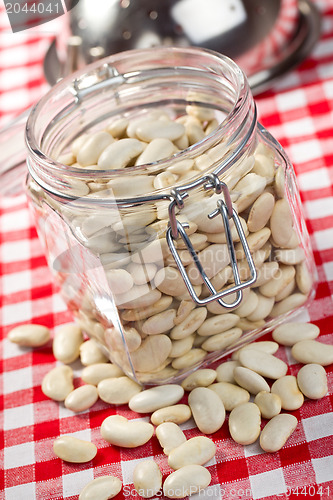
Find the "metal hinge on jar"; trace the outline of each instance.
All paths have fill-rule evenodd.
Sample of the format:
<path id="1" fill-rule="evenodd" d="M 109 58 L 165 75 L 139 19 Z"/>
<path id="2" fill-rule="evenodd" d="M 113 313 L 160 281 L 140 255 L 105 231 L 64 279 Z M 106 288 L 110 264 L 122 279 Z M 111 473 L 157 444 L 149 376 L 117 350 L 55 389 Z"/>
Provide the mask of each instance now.
<path id="1" fill-rule="evenodd" d="M 206 216 L 211 219 L 221 215 L 224 227 L 229 255 L 235 284 L 231 287 L 222 291 L 217 291 L 208 277 L 193 246 L 185 230 L 188 224 L 179 222 L 176 217 L 175 212 L 176 206 L 180 211 L 184 206 L 184 199 L 189 196 L 185 186 L 175 189 L 171 191 L 172 200 L 169 206 L 169 226 L 167 230 L 166 237 L 170 250 L 192 299 L 197 304 L 201 306 L 213 301 L 217 301 L 222 306 L 226 308 L 233 308 L 239 305 L 242 299 L 242 290 L 246 287 L 250 286 L 257 280 L 257 273 L 238 214 L 232 206 L 230 195 L 227 185 L 220 181 L 219 177 L 215 174 L 209 174 L 195 183 L 195 187 L 203 184 L 205 190 L 214 189 L 216 194 L 223 194 L 224 199 L 219 199 L 215 210 Z M 195 291 L 179 255 L 177 251 L 175 243 L 179 237 L 183 240 L 198 270 L 205 285 L 212 294 L 204 299 L 199 298 Z M 249 268 L 251 277 L 245 281 L 241 282 L 231 230 L 230 222 L 231 218 L 233 220 L 242 245 Z M 235 293 L 237 298 L 231 303 L 223 301 L 223 297 Z M 193 184 L 187 187 L 190 189 L 194 187 Z"/>

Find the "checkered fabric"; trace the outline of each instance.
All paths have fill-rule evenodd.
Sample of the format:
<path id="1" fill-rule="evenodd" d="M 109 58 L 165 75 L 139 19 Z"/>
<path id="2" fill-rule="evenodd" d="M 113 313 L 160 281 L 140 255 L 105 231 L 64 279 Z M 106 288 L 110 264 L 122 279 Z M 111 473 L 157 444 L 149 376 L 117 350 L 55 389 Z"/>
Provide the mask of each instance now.
<path id="1" fill-rule="evenodd" d="M 1 372 L 0 453 L 2 465 L 0 472 L 0 499 L 21 500 L 77 499 L 80 491 L 90 480 L 105 474 L 114 474 L 123 481 L 123 489 L 116 499 L 139 499 L 133 489 L 132 471 L 141 459 L 153 457 L 160 467 L 164 477 L 171 471 L 155 435 L 146 445 L 130 450 L 110 446 L 102 438 L 99 430 L 103 419 L 115 412 L 131 419 L 148 417 L 133 413 L 124 405 L 116 408 L 99 401 L 90 410 L 76 414 L 44 396 L 40 386 L 43 376 L 57 364 L 52 354 L 51 345 L 37 349 L 20 348 L 6 339 L 8 331 L 18 324 L 34 322 L 49 326 L 53 331 L 60 325 L 73 320 L 55 288 L 33 225 L 28 213 L 24 194 L 13 198 L 0 198 L 0 266 L 1 300 L 0 319 L 1 331 L 0 354 Z M 316 323 L 321 329 L 320 342 L 333 344 L 333 52 L 333 5 L 331 0 L 316 1 L 323 15 L 323 29 L 321 39 L 310 56 L 300 67 L 283 78 L 273 89 L 257 98 L 260 120 L 283 145 L 294 164 L 303 202 L 307 225 L 312 239 L 319 281 L 315 300 L 302 318 Z M 208 489 L 191 498 L 220 500 L 247 499 L 333 499 L 333 417 L 332 408 L 333 368 L 328 366 L 329 393 L 319 401 L 307 400 L 301 408 L 293 413 L 299 421 L 296 431 L 279 452 L 271 454 L 262 451 L 257 442 L 246 447 L 236 444 L 230 437 L 227 422 L 212 436 L 218 451 L 208 466 L 213 479 Z M 1 125 L 38 99 L 47 87 L 42 76 L 42 59 L 52 36 L 48 31 L 31 30 L 25 33 L 11 34 L 2 3 L 0 9 L 0 113 Z M 52 453 L 52 442 L 58 435 L 67 433 L 94 442 L 99 449 L 95 459 L 87 464 L 77 465 L 63 462 Z M 300 366 L 291 357 L 289 349 L 280 348 L 277 355 L 288 363 L 290 374 L 296 374 Z M 192 420 L 181 426 L 188 438 L 199 434 Z M 74 363 L 75 386 L 81 385 L 79 363 Z"/>

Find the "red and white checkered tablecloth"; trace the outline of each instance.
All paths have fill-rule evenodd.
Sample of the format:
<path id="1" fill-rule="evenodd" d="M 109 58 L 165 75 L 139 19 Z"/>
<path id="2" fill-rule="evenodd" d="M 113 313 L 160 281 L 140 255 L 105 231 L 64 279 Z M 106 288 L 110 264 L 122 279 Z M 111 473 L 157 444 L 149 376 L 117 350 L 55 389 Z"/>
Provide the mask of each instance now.
<path id="1" fill-rule="evenodd" d="M 123 481 L 123 489 L 116 499 L 139 499 L 133 490 L 132 473 L 137 461 L 152 456 L 165 476 L 171 471 L 155 436 L 144 446 L 130 450 L 111 447 L 101 438 L 99 428 L 105 417 L 116 412 L 130 418 L 139 418 L 125 406 L 112 407 L 99 401 L 88 411 L 76 414 L 44 396 L 40 387 L 42 377 L 56 364 L 50 345 L 34 350 L 21 348 L 5 339 L 8 331 L 17 324 L 33 322 L 44 324 L 53 329 L 72 320 L 54 285 L 27 209 L 25 197 L 0 198 L 0 273 L 1 295 L 0 323 L 1 327 L 0 357 L 1 369 L 0 455 L 2 464 L 0 474 L 0 499 L 21 500 L 77 499 L 80 491 L 92 478 L 112 473 Z M 321 329 L 320 342 L 333 344 L 333 4 L 331 0 L 317 0 L 317 4 L 323 15 L 322 37 L 310 56 L 299 68 L 283 78 L 273 89 L 257 98 L 260 120 L 286 149 L 295 167 L 315 256 L 319 280 L 316 299 L 302 319 L 316 323 Z M 217 447 L 217 454 L 208 465 L 213 480 L 206 492 L 191 498 L 220 500 L 247 499 L 333 499 L 333 396 L 333 366 L 327 368 L 330 392 L 319 401 L 306 401 L 298 411 L 293 412 L 299 421 L 296 431 L 281 451 L 273 454 L 263 453 L 257 442 L 244 448 L 231 440 L 226 422 L 212 437 Z M 37 100 L 47 88 L 43 78 L 42 61 L 56 23 L 12 35 L 2 2 L 0 8 L 0 122 L 2 126 L 13 116 Z M 52 442 L 58 435 L 67 433 L 94 442 L 99 449 L 96 458 L 87 464 L 77 465 L 63 462 L 52 453 Z M 277 354 L 289 364 L 289 374 L 296 374 L 300 366 L 291 358 L 289 349 L 280 348 Z M 199 434 L 190 420 L 181 426 L 188 438 Z M 74 363 L 75 385 L 80 385 L 80 363 Z"/>

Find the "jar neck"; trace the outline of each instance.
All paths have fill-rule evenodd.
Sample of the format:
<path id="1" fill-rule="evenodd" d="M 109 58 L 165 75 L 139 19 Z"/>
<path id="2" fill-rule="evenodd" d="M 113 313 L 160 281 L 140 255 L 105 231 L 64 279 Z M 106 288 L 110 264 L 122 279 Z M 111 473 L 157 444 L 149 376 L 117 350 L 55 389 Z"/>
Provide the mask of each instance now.
<path id="1" fill-rule="evenodd" d="M 48 193 L 64 199 L 74 199 L 81 195 L 76 189 L 74 180 L 87 183 L 91 180 L 105 182 L 118 177 L 140 175 L 154 174 L 165 170 L 175 162 L 200 156 L 222 143 L 224 147 L 224 154 L 207 171 L 197 172 L 199 177 L 213 172 L 220 176 L 244 155 L 254 148 L 257 119 L 254 101 L 246 79 L 240 69 L 229 58 L 201 49 L 162 49 L 131 51 L 110 57 L 101 62 L 89 66 L 86 73 L 66 78 L 54 87 L 34 108 L 27 123 L 26 138 L 29 151 L 28 168 L 33 179 Z M 161 105 L 172 108 L 174 115 L 188 105 L 215 108 L 220 118 L 217 128 L 202 140 L 167 159 L 144 165 L 140 165 L 120 170 L 91 170 L 65 166 L 55 160 L 69 145 L 71 141 L 83 133 L 103 128 L 103 124 L 122 114 L 135 115 L 135 110 L 152 109 Z M 159 190 L 149 194 L 157 196 L 164 194 Z"/>

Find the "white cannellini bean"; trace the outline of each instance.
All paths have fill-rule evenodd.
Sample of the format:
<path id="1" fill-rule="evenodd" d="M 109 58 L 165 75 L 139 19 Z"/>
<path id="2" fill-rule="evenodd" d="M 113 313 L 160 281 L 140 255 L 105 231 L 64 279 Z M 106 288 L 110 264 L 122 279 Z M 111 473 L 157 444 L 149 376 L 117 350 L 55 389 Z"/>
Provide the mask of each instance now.
<path id="1" fill-rule="evenodd" d="M 201 347 L 208 352 L 219 351 L 224 349 L 230 346 L 242 336 L 242 330 L 236 327 L 221 333 L 213 335 L 209 337 L 203 342 Z"/>
<path id="2" fill-rule="evenodd" d="M 106 362 L 108 360 L 101 350 L 97 343 L 92 339 L 91 339 L 82 343 L 79 348 L 80 354 L 81 363 L 86 366 L 96 363 Z"/>
<path id="3" fill-rule="evenodd" d="M 171 339 L 176 340 L 183 339 L 193 334 L 201 326 L 205 319 L 207 315 L 207 309 L 203 307 L 194 309 L 190 312 L 183 322 L 175 326 L 171 331 L 170 335 Z"/>
<path id="4" fill-rule="evenodd" d="M 285 314 L 285 313 L 298 308 L 306 302 L 309 296 L 299 293 L 294 293 L 286 298 L 275 304 L 270 313 L 272 317 L 276 317 Z"/>
<path id="5" fill-rule="evenodd" d="M 194 420 L 200 431 L 205 434 L 210 434 L 215 432 L 222 427 L 225 419 L 225 409 L 222 401 L 216 393 L 208 388 L 202 387 L 197 387 L 191 391 L 188 397 L 188 403 L 191 409 Z"/>
<path id="6" fill-rule="evenodd" d="M 208 387 L 213 390 L 221 399 L 226 410 L 231 411 L 240 404 L 244 403 L 249 401 L 250 395 L 248 391 L 238 386 L 228 382 L 217 382 Z"/>
<path id="7" fill-rule="evenodd" d="M 75 463 L 83 463 L 87 462 L 91 460 L 96 456 L 97 452 L 97 447 L 93 443 L 79 439 L 73 436 L 68 435 L 64 435 L 59 437 L 54 441 L 53 446 L 53 450 L 56 455 L 63 460 L 68 462 Z"/>
<path id="8" fill-rule="evenodd" d="M 138 138 L 144 141 L 149 142 L 157 138 L 165 138 L 173 141 L 179 138 L 184 135 L 185 131 L 185 127 L 180 123 L 175 122 L 171 121 L 153 120 L 148 120 L 144 122 L 141 122 L 136 129 L 136 134 Z"/>
<path id="9" fill-rule="evenodd" d="M 72 363 L 74 361 L 79 357 L 80 353 L 80 347 L 84 340 L 83 335 L 81 329 L 78 325 L 74 324 L 70 324 L 61 327 L 55 334 L 53 341 L 53 353 L 56 359 L 66 364 Z"/>
<path id="10" fill-rule="evenodd" d="M 154 188 L 156 189 L 160 189 L 172 186 L 174 185 L 178 178 L 178 176 L 169 171 L 165 171 L 156 175 L 156 177 L 154 181 Z"/>
<path id="11" fill-rule="evenodd" d="M 172 348 L 169 355 L 170 358 L 175 358 L 183 356 L 185 354 L 190 351 L 193 345 L 195 338 L 193 334 L 189 336 L 182 339 L 172 341 Z"/>
<path id="12" fill-rule="evenodd" d="M 154 264 L 145 264 L 141 265 L 133 262 L 128 266 L 127 270 L 130 274 L 133 280 L 136 285 L 142 285 L 148 283 L 152 281 L 157 271 L 157 266 Z"/>
<path id="13" fill-rule="evenodd" d="M 303 340 L 298 342 L 292 347 L 291 352 L 292 356 L 298 361 L 305 364 L 315 363 L 322 366 L 326 366 L 333 363 L 333 345 L 324 344 L 315 340 Z"/>
<path id="14" fill-rule="evenodd" d="M 140 496 L 144 498 L 150 498 L 156 495 L 160 491 L 162 484 L 162 475 L 160 470 L 157 464 L 154 460 L 145 460 L 139 462 L 136 466 L 133 472 L 133 482 L 135 489 Z"/>
<path id="15" fill-rule="evenodd" d="M 282 198 L 276 202 L 270 219 L 270 225 L 273 239 L 279 246 L 283 246 L 287 245 L 292 235 L 293 228 L 292 225 L 292 218 L 289 205 L 286 199 Z"/>
<path id="16" fill-rule="evenodd" d="M 163 334 L 149 336 L 143 341 L 138 349 L 131 353 L 131 358 L 134 369 L 139 372 L 152 372 L 159 369 L 167 359 L 171 351 L 172 343 L 169 337 Z"/>
<path id="17" fill-rule="evenodd" d="M 174 319 L 176 316 L 176 309 L 169 309 L 150 317 L 143 323 L 142 328 L 142 332 L 148 335 L 154 335 L 159 334 L 170 331 L 174 325 Z"/>
<path id="18" fill-rule="evenodd" d="M 81 377 L 83 381 L 87 384 L 92 384 L 97 386 L 100 381 L 104 379 L 111 378 L 119 377 L 124 375 L 123 371 L 115 364 L 107 363 L 95 363 L 97 364 L 90 365 L 86 367 L 82 370 Z"/>
<path id="19" fill-rule="evenodd" d="M 216 378 L 217 382 L 227 382 L 235 385 L 235 381 L 233 373 L 235 368 L 241 364 L 236 360 L 230 360 L 232 361 L 227 361 L 220 364 L 216 369 L 217 376 Z"/>
<path id="20" fill-rule="evenodd" d="M 186 436 L 178 425 L 172 422 L 165 422 L 157 426 L 156 431 L 156 435 L 158 440 L 160 444 L 163 449 L 164 454 L 169 455 L 172 450 L 177 447 L 186 442 Z"/>
<path id="21" fill-rule="evenodd" d="M 185 422 L 190 418 L 192 414 L 189 406 L 184 404 L 177 404 L 175 405 L 167 406 L 159 409 L 153 412 L 151 416 L 151 422 L 157 426 L 165 422 L 172 422 L 179 425 Z"/>
<path id="22" fill-rule="evenodd" d="M 178 269 L 167 266 L 156 273 L 154 280 L 156 286 L 160 292 L 168 295 L 175 296 L 181 295 L 187 292 L 187 289 L 183 279 Z"/>
<path id="23" fill-rule="evenodd" d="M 184 396 L 184 389 L 180 386 L 176 384 L 169 384 L 167 385 L 161 385 L 147 389 L 132 397 L 129 402 L 129 406 L 131 410 L 140 413 L 150 413 L 161 408 L 175 404 Z"/>
<path id="24" fill-rule="evenodd" d="M 269 354 L 273 354 L 278 350 L 279 346 L 279 344 L 275 342 L 271 341 L 256 341 L 258 342 L 253 342 L 247 345 L 236 351 L 232 354 L 232 359 L 238 360 L 240 352 L 244 351 L 246 349 L 255 349 Z"/>
<path id="25" fill-rule="evenodd" d="M 184 466 L 192 464 L 203 465 L 213 458 L 216 452 L 216 445 L 212 440 L 205 436 L 196 436 L 185 441 L 177 447 L 174 448 L 169 454 L 168 463 L 171 468 L 175 470 L 179 469 Z"/>
<path id="26" fill-rule="evenodd" d="M 292 346 L 298 342 L 302 340 L 314 340 L 319 336 L 320 330 L 318 326 L 310 323 L 293 322 L 291 323 L 285 323 L 276 327 L 272 334 L 273 338 L 276 342 L 282 345 L 288 346 Z"/>
<path id="27" fill-rule="evenodd" d="M 206 357 L 207 353 L 206 351 L 200 348 L 192 348 L 192 349 L 183 355 L 178 357 L 178 358 L 173 359 L 172 363 L 172 367 L 176 369 L 177 370 L 181 370 L 189 368 L 194 366 L 201 362 L 205 357 Z"/>
<path id="28" fill-rule="evenodd" d="M 97 389 L 99 397 L 104 401 L 110 404 L 127 404 L 134 395 L 139 393 L 143 389 L 140 385 L 131 379 L 125 376 L 119 376 L 121 377 L 102 379 L 98 384 Z"/>
<path id="29" fill-rule="evenodd" d="M 230 313 L 225 313 L 227 314 L 216 315 L 210 318 L 206 319 L 203 323 L 198 329 L 198 334 L 202 336 L 209 336 L 221 333 L 226 331 L 230 329 L 236 325 L 240 317 L 236 314 Z"/>
<path id="30" fill-rule="evenodd" d="M 281 398 L 276 394 L 269 392 L 265 391 L 261 391 L 255 396 L 254 403 L 259 407 L 262 417 L 266 419 L 270 419 L 277 415 L 281 412 Z"/>
<path id="31" fill-rule="evenodd" d="M 245 389 L 251 393 L 255 395 L 262 391 L 268 391 L 269 393 L 270 388 L 267 382 L 262 376 L 255 372 L 245 367 L 239 366 L 234 369 L 234 377 L 237 384 Z"/>
<path id="32" fill-rule="evenodd" d="M 186 465 L 169 475 L 164 482 L 163 487 L 163 493 L 167 498 L 174 499 L 186 497 L 190 494 L 194 494 L 201 491 L 209 485 L 211 481 L 211 476 L 209 472 L 205 467 L 198 465 Z"/>
<path id="33" fill-rule="evenodd" d="M 119 415 L 111 415 L 103 421 L 100 429 L 102 437 L 111 444 L 122 447 L 131 448 L 137 447 L 142 445 L 149 441 L 153 434 L 154 428 L 152 424 L 144 421 L 132 420 L 128 420 L 124 417 Z"/>
<path id="34" fill-rule="evenodd" d="M 130 273 L 123 269 L 110 269 L 106 271 L 106 277 L 112 293 L 116 294 L 120 294 L 128 292 L 132 288 L 134 283 L 133 278 Z"/>
<path id="35" fill-rule="evenodd" d="M 144 148 L 142 143 L 138 140 L 134 138 L 124 138 L 112 143 L 107 147 L 104 150 L 98 159 L 98 167 L 102 169 L 120 169 L 124 168 L 128 165 L 131 160 L 135 158 L 141 154 Z"/>
<path id="36" fill-rule="evenodd" d="M 298 387 L 296 377 L 291 375 L 287 375 L 280 378 L 273 383 L 271 388 L 271 392 L 278 395 L 281 400 L 281 404 L 283 409 L 292 411 L 297 409 L 301 407 L 304 401 L 304 396 L 300 391 Z"/>
<path id="37" fill-rule="evenodd" d="M 136 165 L 140 165 L 155 162 L 160 160 L 171 156 L 174 152 L 175 148 L 173 142 L 166 138 L 155 138 L 149 143 L 145 149 L 137 159 L 136 161 Z"/>
<path id="38" fill-rule="evenodd" d="M 75 412 L 80 412 L 86 410 L 91 407 L 95 404 L 98 398 L 98 393 L 96 387 L 93 385 L 88 384 L 79 387 L 70 393 L 69 393 L 64 402 L 65 407 Z"/>
<path id="39" fill-rule="evenodd" d="M 228 423 L 231 436 L 236 442 L 243 445 L 254 443 L 260 434 L 261 417 L 259 408 L 255 403 L 247 402 L 239 405 L 232 410 L 230 414 Z"/>
<path id="40" fill-rule="evenodd" d="M 260 437 L 260 446 L 264 451 L 273 453 L 281 449 L 289 438 L 296 428 L 298 422 L 296 417 L 292 415 L 284 413 L 277 415 L 270 420 L 266 425 L 262 431 Z"/>
<path id="41" fill-rule="evenodd" d="M 23 325 L 20 325 L 12 329 L 8 334 L 8 339 L 12 342 L 25 347 L 38 347 L 46 344 L 50 339 L 50 330 L 46 327 L 41 325 L 35 324 L 27 324 Z"/>
<path id="42" fill-rule="evenodd" d="M 73 380 L 73 370 L 69 366 L 65 365 L 61 365 L 56 367 L 46 374 L 43 379 L 41 388 L 43 393 L 48 397 L 56 401 L 64 401 L 70 392 L 74 391 Z"/>
<path id="43" fill-rule="evenodd" d="M 110 144 L 114 143 L 114 139 L 109 133 L 102 131 L 89 135 L 86 139 L 81 145 L 78 151 L 77 158 L 78 163 L 83 166 L 95 165 L 97 162 L 101 154 Z"/>
<path id="44" fill-rule="evenodd" d="M 211 369 L 199 369 L 189 375 L 182 381 L 181 385 L 185 391 L 191 391 L 197 387 L 206 387 L 210 385 L 215 381 L 217 374 L 215 370 Z"/>
<path id="45" fill-rule="evenodd" d="M 277 379 L 285 375 L 286 375 L 288 367 L 286 363 L 270 354 L 257 350 L 253 348 L 243 349 L 239 354 L 239 360 L 242 365 L 258 373 L 264 377 L 267 377 L 273 379 Z"/>
<path id="46" fill-rule="evenodd" d="M 307 398 L 312 399 L 318 399 L 322 398 L 326 394 L 328 390 L 327 377 L 325 369 L 321 365 L 313 363 L 311 363 L 302 367 L 299 371 L 297 375 L 297 380 L 298 386 L 301 391 Z"/>
<path id="47" fill-rule="evenodd" d="M 101 476 L 91 481 L 84 487 L 79 496 L 79 500 L 107 500 L 112 498 L 116 496 L 121 490 L 122 486 L 122 482 L 117 477 L 113 476 Z"/>
<path id="48" fill-rule="evenodd" d="M 247 222 L 248 229 L 252 232 L 256 232 L 264 227 L 270 218 L 275 204 L 275 200 L 273 195 L 268 192 L 263 192 L 257 199 L 253 204 L 250 211 Z"/>
<path id="49" fill-rule="evenodd" d="M 136 321 L 148 318 L 154 315 L 167 309 L 171 304 L 173 300 L 171 296 L 164 295 L 157 301 L 153 304 L 149 306 L 141 308 L 123 311 L 121 315 L 122 319 L 126 321 Z"/>

